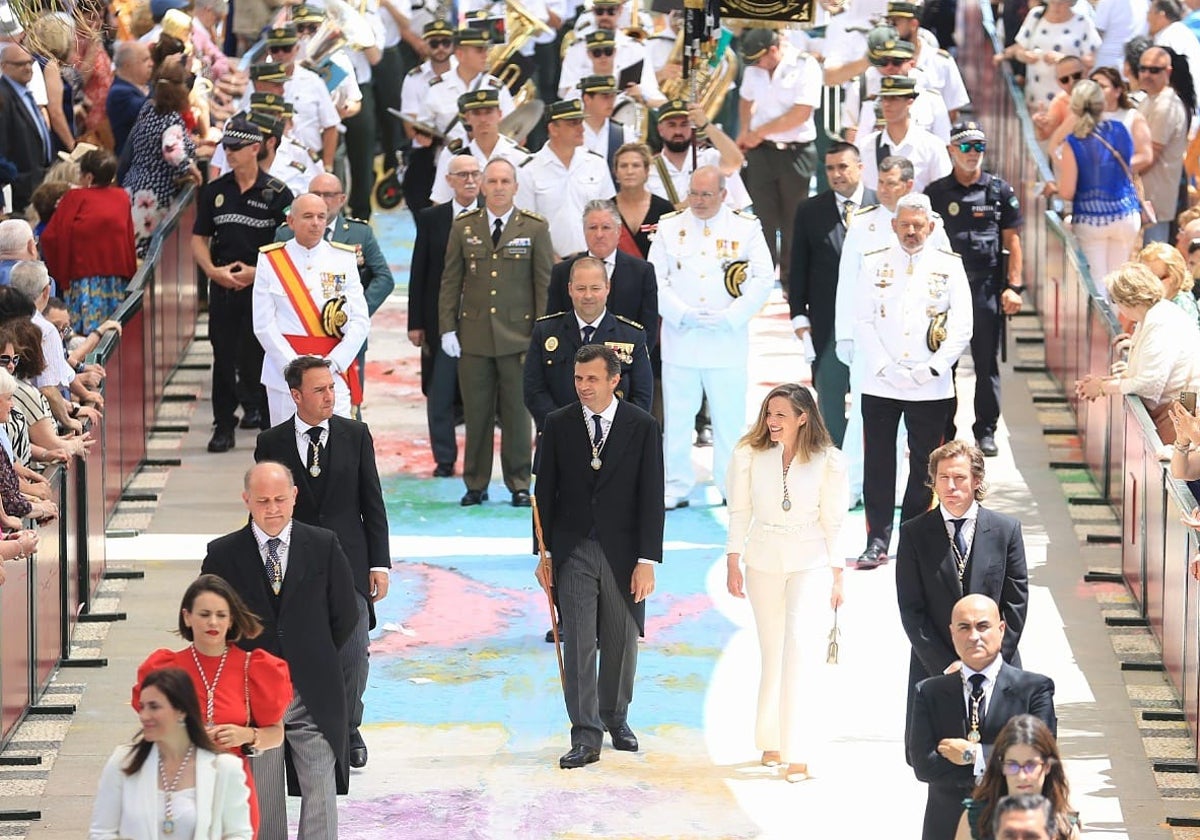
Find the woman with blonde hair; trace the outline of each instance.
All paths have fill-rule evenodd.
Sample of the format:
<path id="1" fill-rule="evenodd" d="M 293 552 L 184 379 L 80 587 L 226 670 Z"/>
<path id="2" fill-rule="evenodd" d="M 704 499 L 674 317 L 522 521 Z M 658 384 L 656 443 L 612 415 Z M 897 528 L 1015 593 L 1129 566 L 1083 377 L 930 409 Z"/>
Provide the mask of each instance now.
<path id="1" fill-rule="evenodd" d="M 1141 205 L 1132 178 L 1133 140 L 1127 128 L 1120 121 L 1104 118 L 1105 98 L 1102 89 L 1094 80 L 1086 79 L 1077 83 L 1071 92 L 1070 107 L 1076 119 L 1072 131 L 1052 155 L 1058 195 L 1073 202 L 1071 221 L 1073 231 L 1087 259 L 1092 278 L 1097 281 L 1130 257 L 1141 229 Z"/>
<path id="2" fill-rule="evenodd" d="M 646 185 L 653 159 L 650 149 L 643 143 L 627 143 L 618 148 L 614 155 L 614 170 L 617 189 L 615 200 L 622 224 L 618 248 L 631 256 L 646 260 L 652 237 L 657 227 L 658 220 L 665 214 L 673 212 L 675 208 L 668 200 L 650 192 Z"/>
<path id="3" fill-rule="evenodd" d="M 1137 261 L 1149 268 L 1162 282 L 1164 290 L 1164 299 L 1171 301 L 1200 324 L 1200 310 L 1192 293 L 1194 279 L 1183 256 L 1175 247 L 1163 242 L 1155 242 L 1147 245 L 1138 252 Z"/>
<path id="4" fill-rule="evenodd" d="M 1179 308 L 1164 298 L 1163 284 L 1148 267 L 1140 263 L 1127 262 L 1104 279 L 1120 317 L 1135 324 L 1126 362 L 1107 374 L 1089 374 L 1074 384 L 1077 398 L 1094 400 L 1115 394 L 1140 396 L 1155 423 L 1163 444 L 1172 444 L 1175 439 L 1175 430 L 1169 415 L 1169 408 L 1182 392 L 1200 390 L 1200 358 L 1194 349 L 1200 345 L 1200 325 Z"/>
<path id="5" fill-rule="evenodd" d="M 25 41 L 41 66 L 46 85 L 47 101 L 46 109 L 53 142 L 51 150 L 70 152 L 74 150 L 76 140 L 75 129 L 75 87 L 79 80 L 79 74 L 72 65 L 74 59 L 76 34 L 74 20 L 65 13 L 49 13 L 41 16 L 31 24 Z"/>
<path id="6" fill-rule="evenodd" d="M 775 386 L 764 399 L 755 425 L 735 446 L 727 478 L 729 529 L 727 541 L 727 589 L 736 598 L 748 597 L 755 617 L 762 662 L 755 736 L 763 766 L 786 765 L 785 779 L 795 783 L 811 777 L 805 754 L 810 748 L 815 719 L 809 710 L 817 668 L 825 662 L 825 642 L 833 617 L 829 613 L 843 602 L 842 582 L 844 561 L 837 549 L 838 536 L 848 507 L 849 491 L 845 460 L 833 444 L 810 390 L 797 383 Z"/>

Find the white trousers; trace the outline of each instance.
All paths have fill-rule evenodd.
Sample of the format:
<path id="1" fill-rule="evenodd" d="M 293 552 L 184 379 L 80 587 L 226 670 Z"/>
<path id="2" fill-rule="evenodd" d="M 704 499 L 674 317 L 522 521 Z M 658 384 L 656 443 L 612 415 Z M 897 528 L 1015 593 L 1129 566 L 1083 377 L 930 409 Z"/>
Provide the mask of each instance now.
<path id="1" fill-rule="evenodd" d="M 1134 213 L 1114 222 L 1097 225 L 1077 223 L 1071 227 L 1087 260 L 1090 273 L 1102 297 L 1108 300 L 1108 292 L 1104 282 L 1105 276 L 1125 262 L 1131 259 L 1141 228 L 1140 213 Z"/>
<path id="2" fill-rule="evenodd" d="M 681 499 L 687 498 L 697 482 L 691 458 L 695 415 L 700 409 L 703 398 L 707 393 L 713 433 L 713 479 L 722 496 L 726 496 L 725 477 L 734 446 L 745 430 L 747 381 L 746 367 L 703 368 L 685 367 L 664 362 L 662 372 L 665 437 L 665 495 Z"/>
<path id="3" fill-rule="evenodd" d="M 814 728 L 821 726 L 813 700 L 820 696 L 829 632 L 834 622 L 830 602 L 833 574 L 827 565 L 809 570 L 780 574 L 745 569 L 745 588 L 755 619 L 761 654 L 761 671 L 755 732 L 756 748 L 762 751 L 779 751 L 784 763 L 807 764 Z"/>
<path id="4" fill-rule="evenodd" d="M 289 391 L 278 390 L 268 387 L 266 391 L 271 426 L 275 426 L 293 417 L 296 413 L 296 404 Z M 335 393 L 334 414 L 346 418 L 351 418 L 351 407 L 349 390 L 343 377 L 335 374 L 334 379 Z"/>

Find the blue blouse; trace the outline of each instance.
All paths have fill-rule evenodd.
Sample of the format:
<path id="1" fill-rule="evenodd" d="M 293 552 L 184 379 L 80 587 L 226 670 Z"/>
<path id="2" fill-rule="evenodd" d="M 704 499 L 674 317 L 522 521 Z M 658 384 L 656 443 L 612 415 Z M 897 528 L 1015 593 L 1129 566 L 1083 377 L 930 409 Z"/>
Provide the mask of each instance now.
<path id="1" fill-rule="evenodd" d="M 1067 140 L 1076 159 L 1078 176 L 1073 205 L 1073 222 L 1094 225 L 1107 224 L 1140 212 L 1140 205 L 1135 188 L 1121 163 L 1099 138 L 1101 137 L 1120 154 L 1126 165 L 1130 163 L 1133 152 L 1133 143 L 1130 133 L 1121 122 L 1114 120 L 1103 120 L 1092 134 L 1083 139 L 1069 134 Z"/>

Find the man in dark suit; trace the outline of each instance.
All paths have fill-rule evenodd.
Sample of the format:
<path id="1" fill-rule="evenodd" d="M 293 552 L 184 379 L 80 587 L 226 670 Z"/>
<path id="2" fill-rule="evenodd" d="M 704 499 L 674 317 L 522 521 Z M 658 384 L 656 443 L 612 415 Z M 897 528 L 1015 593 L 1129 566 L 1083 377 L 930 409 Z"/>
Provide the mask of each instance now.
<path id="1" fill-rule="evenodd" d="M 354 631 L 340 651 L 349 718 L 349 764 L 357 769 L 367 763 L 367 749 L 359 732 L 363 713 L 362 697 L 368 677 L 368 631 L 376 626 L 373 604 L 387 595 L 391 562 L 387 516 L 375 460 L 373 439 L 365 423 L 334 415 L 334 379 L 327 359 L 302 355 L 284 367 L 284 377 L 296 406 L 296 416 L 259 434 L 255 452 L 255 461 L 275 461 L 286 465 L 298 479 L 295 517 L 298 521 L 334 530 L 348 558 L 357 597 L 357 620 Z"/>
<path id="2" fill-rule="evenodd" d="M 115 76 L 106 98 L 105 112 L 113 132 L 115 153 L 120 156 L 140 110 L 148 98 L 148 86 L 154 70 L 154 64 L 149 45 L 138 41 L 121 41 L 116 44 L 114 51 Z"/>
<path id="3" fill-rule="evenodd" d="M 457 359 L 446 354 L 441 347 L 438 313 L 439 296 L 446 249 L 453 220 L 460 214 L 477 209 L 481 172 L 478 162 L 470 155 L 455 155 L 450 160 L 446 177 L 454 194 L 451 201 L 420 210 L 415 214 L 416 232 L 411 262 L 408 309 L 408 337 L 414 346 L 421 348 L 421 376 L 422 392 L 427 398 L 427 423 L 435 464 L 434 477 L 453 476 L 458 453 L 455 421 L 458 398 Z"/>
<path id="4" fill-rule="evenodd" d="M 451 227 L 439 296 L 439 325 L 442 349 L 450 356 L 459 358 L 458 370 L 466 427 L 463 477 L 467 490 L 459 503 L 466 507 L 486 502 L 494 455 L 495 420 L 498 410 L 501 429 L 500 462 L 513 507 L 530 507 L 529 487 L 532 462 L 530 425 L 522 394 L 522 362 L 536 318 L 544 314 L 553 253 L 548 223 L 541 215 L 513 206 L 517 185 L 517 169 L 506 159 L 494 158 L 484 166 L 482 189 L 487 206 L 455 218 Z"/>
<path id="5" fill-rule="evenodd" d="M 877 202 L 875 191 L 865 188 L 861 181 L 862 165 L 857 148 L 852 143 L 838 142 L 831 145 L 825 156 L 825 170 L 830 189 L 799 203 L 794 223 L 788 297 L 793 329 L 802 342 L 808 335 L 815 357 L 812 361 L 812 374 L 820 410 L 836 446 L 841 448 L 846 428 L 846 396 L 849 391 L 849 368 L 837 358 L 834 349 L 834 321 L 840 259 L 848 221 L 853 211 Z"/>
<path id="6" fill-rule="evenodd" d="M 980 779 L 999 730 L 1015 715 L 1031 714 L 1043 720 L 1054 734 L 1058 725 L 1053 702 L 1054 682 L 1047 677 L 1007 665 L 1000 654 L 1005 627 L 996 602 L 984 595 L 966 595 L 953 607 L 950 629 L 961 666 L 957 671 L 924 679 L 915 688 L 906 746 L 917 778 L 929 785 L 922 840 L 953 840 L 962 811 L 962 802 Z"/>
<path id="7" fill-rule="evenodd" d="M 980 449 L 962 441 L 953 441 L 931 452 L 928 476 L 940 503 L 936 508 L 901 524 L 897 555 L 896 586 L 901 620 L 912 646 L 909 673 L 908 694 L 920 680 L 956 669 L 959 664 L 949 627 L 952 608 L 966 594 L 983 594 L 997 603 L 1006 626 L 1000 652 L 1006 662 L 1020 668 L 1018 646 L 1025 622 L 1028 603 L 1028 579 L 1021 526 L 1017 519 L 986 509 L 979 504 L 986 493 L 984 455 Z"/>
<path id="8" fill-rule="evenodd" d="M 605 345 L 588 344 L 576 352 L 574 369 L 578 401 L 548 414 L 543 428 L 536 500 L 552 570 L 539 563 L 535 576 L 544 589 L 554 591 L 564 629 L 565 701 L 571 724 L 571 749 L 559 759 L 563 770 L 598 762 L 605 728 L 609 731 L 615 750 L 636 751 L 640 744 L 626 721 L 636 672 L 638 636 L 644 634 L 645 600 L 654 590 L 654 564 L 661 562 L 665 511 L 662 436 L 657 422 L 644 411 L 614 396 L 620 379 L 620 364 L 614 351 Z"/>
<path id="9" fill-rule="evenodd" d="M 338 837 L 336 795 L 348 792 L 346 701 L 338 650 L 352 634 L 357 616 L 353 578 L 336 533 L 292 519 L 298 492 L 288 468 L 279 463 L 263 461 L 246 472 L 243 499 L 252 521 L 237 531 L 210 542 L 201 572 L 220 576 L 234 588 L 265 627 L 261 636 L 239 642 L 246 649 L 262 648 L 288 662 L 295 695 L 284 716 L 286 749 L 293 792 L 298 788 L 302 798 L 298 837 L 313 839 Z M 252 762 L 261 811 L 260 840 L 282 840 L 288 836 L 283 786 L 283 751 L 269 750 Z"/>
<path id="10" fill-rule="evenodd" d="M 610 284 L 602 261 L 591 257 L 582 257 L 572 261 L 569 291 L 572 309 L 545 315 L 535 324 L 524 366 L 524 400 L 540 432 L 548 413 L 577 400 L 574 382 L 574 360 L 576 351 L 585 344 L 602 344 L 614 349 L 621 365 L 621 376 L 616 395 L 649 412 L 653 391 L 653 382 L 646 345 L 647 339 L 642 325 L 608 310 L 606 304 Z"/>
<path id="11" fill-rule="evenodd" d="M 34 60 L 30 53 L 15 42 L 0 43 L 0 157 L 7 159 L 17 169 L 17 178 L 12 183 L 12 205 L 8 210 L 10 215 L 18 215 L 24 211 L 34 190 L 41 183 L 50 162 L 51 154 L 51 141 L 49 127 L 28 86 L 33 78 Z"/>

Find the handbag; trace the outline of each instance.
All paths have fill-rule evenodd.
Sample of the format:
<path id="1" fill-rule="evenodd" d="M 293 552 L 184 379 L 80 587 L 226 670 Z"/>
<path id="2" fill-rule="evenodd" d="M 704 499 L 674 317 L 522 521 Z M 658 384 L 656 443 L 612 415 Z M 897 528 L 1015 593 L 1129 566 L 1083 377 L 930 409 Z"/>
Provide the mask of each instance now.
<path id="1" fill-rule="evenodd" d="M 1159 222 L 1152 204 L 1145 196 L 1145 189 L 1140 176 L 1133 173 L 1129 165 L 1125 160 L 1099 133 L 1093 132 L 1093 136 L 1103 145 L 1107 148 L 1121 166 L 1133 186 L 1139 202 L 1141 222 L 1143 228 L 1153 226 Z"/>

